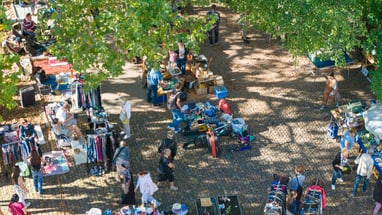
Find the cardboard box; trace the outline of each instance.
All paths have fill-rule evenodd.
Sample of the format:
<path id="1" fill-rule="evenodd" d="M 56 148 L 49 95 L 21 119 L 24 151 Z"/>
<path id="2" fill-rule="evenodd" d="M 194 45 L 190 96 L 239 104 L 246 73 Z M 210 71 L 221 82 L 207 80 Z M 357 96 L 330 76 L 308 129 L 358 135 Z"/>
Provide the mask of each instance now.
<path id="1" fill-rule="evenodd" d="M 208 93 L 210 94 L 214 93 L 214 86 L 208 86 Z"/>
<path id="2" fill-rule="evenodd" d="M 198 95 L 202 95 L 207 94 L 207 92 L 208 88 L 204 87 L 205 88 L 201 88 L 197 87 L 199 88 L 195 88 L 197 96 Z"/>

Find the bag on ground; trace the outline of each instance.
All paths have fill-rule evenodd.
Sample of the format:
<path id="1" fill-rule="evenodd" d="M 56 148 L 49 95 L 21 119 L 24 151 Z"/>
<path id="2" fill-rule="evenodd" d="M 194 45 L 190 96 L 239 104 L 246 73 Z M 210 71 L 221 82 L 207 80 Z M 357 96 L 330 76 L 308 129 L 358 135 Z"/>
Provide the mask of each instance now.
<path id="1" fill-rule="evenodd" d="M 333 121 L 329 123 L 327 130 L 327 134 L 329 138 L 333 139 L 337 138 L 338 134 L 338 125 L 334 122 Z"/>

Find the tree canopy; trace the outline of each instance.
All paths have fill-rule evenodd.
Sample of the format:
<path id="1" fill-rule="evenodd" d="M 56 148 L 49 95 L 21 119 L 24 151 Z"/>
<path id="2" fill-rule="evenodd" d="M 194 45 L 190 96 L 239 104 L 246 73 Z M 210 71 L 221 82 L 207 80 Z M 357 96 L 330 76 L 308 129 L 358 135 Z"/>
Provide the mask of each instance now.
<path id="1" fill-rule="evenodd" d="M 74 0 L 69 3 L 64 0 L 56 0 L 48 3 L 48 7 L 55 11 L 50 14 L 43 10 L 39 11 L 40 28 L 47 28 L 45 24 L 48 19 L 54 20 L 54 26 L 50 31 L 56 42 L 48 51 L 60 58 L 64 58 L 73 64 L 74 69 L 84 73 L 88 87 L 96 87 L 101 81 L 111 77 L 116 77 L 122 73 L 122 67 L 126 61 L 136 56 L 146 56 L 150 64 L 155 68 L 159 68 L 159 62 L 167 55 L 168 51 L 176 49 L 176 41 L 183 40 L 191 50 L 198 52 L 200 43 L 206 39 L 206 32 L 212 25 L 214 20 L 207 21 L 206 17 L 193 16 L 173 10 L 178 6 L 183 7 L 188 4 L 204 6 L 208 6 L 210 1 L 204 0 L 127 0 L 122 2 L 113 0 L 93 1 Z M 319 0 L 223 0 L 215 2 L 238 13 L 245 14 L 244 18 L 249 26 L 270 34 L 274 37 L 285 36 L 283 46 L 295 56 L 302 55 L 321 50 L 334 60 L 338 66 L 343 66 L 345 61 L 343 53 L 362 48 L 368 54 L 374 54 L 377 69 L 371 75 L 373 80 L 372 88 L 378 99 L 382 100 L 382 76 L 380 64 L 382 55 L 381 41 L 382 37 L 382 0 L 339 0 L 335 1 Z M 17 56 L 3 54 L 0 58 L 0 85 L 1 89 L 0 104 L 9 108 L 15 107 L 15 103 L 10 97 L 16 93 L 15 82 L 15 75 L 5 74 L 5 69 L 9 68 L 12 62 L 17 61 Z M 0 19 L 6 20 L 4 10 L 0 9 Z M 5 22 L 5 26 L 9 30 L 9 22 Z"/>

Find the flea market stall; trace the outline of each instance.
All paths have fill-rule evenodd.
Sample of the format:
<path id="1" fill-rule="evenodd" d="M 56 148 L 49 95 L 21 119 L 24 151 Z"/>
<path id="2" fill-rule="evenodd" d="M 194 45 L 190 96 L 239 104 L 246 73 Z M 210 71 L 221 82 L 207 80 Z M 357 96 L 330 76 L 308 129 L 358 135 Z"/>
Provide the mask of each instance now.
<path id="1" fill-rule="evenodd" d="M 367 152 L 368 149 L 374 150 L 372 157 L 374 161 L 374 167 L 373 174 L 376 178 L 382 174 L 382 106 L 379 102 L 375 101 L 367 102 L 362 102 L 358 100 L 355 100 L 348 103 L 350 104 L 341 106 L 332 110 L 332 118 L 340 128 L 344 129 L 357 128 L 358 132 L 355 139 L 360 147 L 360 152 Z"/>

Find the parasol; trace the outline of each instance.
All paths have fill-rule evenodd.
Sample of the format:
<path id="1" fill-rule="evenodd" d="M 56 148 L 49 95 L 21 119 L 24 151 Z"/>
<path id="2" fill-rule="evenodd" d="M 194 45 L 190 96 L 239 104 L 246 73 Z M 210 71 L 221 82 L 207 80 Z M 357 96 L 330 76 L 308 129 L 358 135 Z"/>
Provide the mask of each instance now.
<path id="1" fill-rule="evenodd" d="M 373 104 L 366 112 L 365 111 L 363 115 L 365 123 L 365 128 L 375 136 L 377 136 L 381 141 L 382 139 L 382 104 Z"/>

